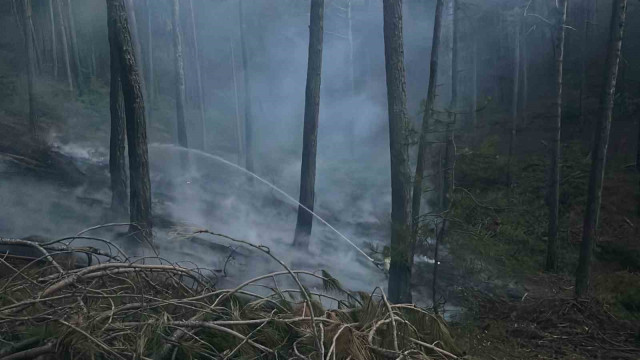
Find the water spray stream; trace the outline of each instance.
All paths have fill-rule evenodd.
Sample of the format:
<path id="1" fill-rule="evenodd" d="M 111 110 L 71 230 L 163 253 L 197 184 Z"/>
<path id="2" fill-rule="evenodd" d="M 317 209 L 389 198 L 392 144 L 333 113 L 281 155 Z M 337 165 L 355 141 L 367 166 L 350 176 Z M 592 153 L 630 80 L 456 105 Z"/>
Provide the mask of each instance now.
<path id="1" fill-rule="evenodd" d="M 236 164 L 217 156 L 199 150 L 182 148 L 174 145 L 164 144 L 150 144 L 149 148 L 165 149 L 186 152 L 190 153 L 210 159 L 214 159 L 242 172 L 249 175 L 268 186 L 282 195 L 287 199 L 296 205 L 301 207 L 313 215 L 317 219 L 338 235 L 342 239 L 348 243 L 367 259 L 376 265 L 379 269 L 381 265 L 369 256 L 349 239 L 325 220 L 321 217 L 296 200 L 291 196 L 273 184 L 254 173 Z"/>

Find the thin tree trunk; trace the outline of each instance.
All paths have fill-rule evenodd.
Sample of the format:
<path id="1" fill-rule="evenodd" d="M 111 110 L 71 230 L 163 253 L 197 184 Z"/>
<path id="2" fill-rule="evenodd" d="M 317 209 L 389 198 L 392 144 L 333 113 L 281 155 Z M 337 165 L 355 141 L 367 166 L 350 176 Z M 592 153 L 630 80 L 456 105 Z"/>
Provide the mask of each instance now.
<path id="1" fill-rule="evenodd" d="M 121 67 L 120 54 L 114 20 L 110 18 L 108 20 L 108 34 L 110 46 L 110 114 L 111 118 L 110 149 L 109 165 L 112 196 L 111 207 L 114 214 L 119 215 L 126 214 L 128 209 L 127 202 L 127 176 L 125 159 L 126 143 L 126 124 L 122 94 Z"/>
<path id="2" fill-rule="evenodd" d="M 130 223 L 135 224 L 130 227 L 130 233 L 138 233 L 141 228 L 143 237 L 150 239 L 152 226 L 150 182 L 145 114 L 143 97 L 140 82 L 141 76 L 137 66 L 124 0 L 107 0 L 109 24 L 115 29 L 121 66 L 121 79 L 126 119 L 126 134 L 128 145 L 130 184 Z"/>
<path id="3" fill-rule="evenodd" d="M 546 260 L 546 271 L 554 271 L 557 269 L 558 253 L 557 245 L 558 235 L 559 211 L 560 181 L 561 134 L 562 112 L 563 74 L 563 67 L 565 40 L 565 26 L 567 14 L 568 0 L 560 0 L 558 1 L 555 45 L 556 85 L 555 91 L 556 101 L 556 112 L 553 125 L 552 152 L 550 167 L 550 184 L 548 200 L 549 206 L 548 238 Z"/>
<path id="4" fill-rule="evenodd" d="M 303 249 L 308 249 L 312 226 L 313 217 L 311 212 L 314 208 L 317 142 L 317 137 L 319 117 L 323 42 L 324 0 L 311 0 L 307 79 L 306 80 L 305 103 L 302 158 L 299 202 L 303 205 L 298 208 L 297 220 L 293 246 Z"/>
<path id="5" fill-rule="evenodd" d="M 145 0 L 145 2 L 147 13 L 147 59 L 148 63 L 147 70 L 148 75 L 147 90 L 147 94 L 149 102 L 149 106 L 146 108 L 150 109 L 155 100 L 156 92 L 154 73 L 153 50 L 153 37 L 151 17 L 151 8 L 149 5 L 149 0 Z"/>
<path id="6" fill-rule="evenodd" d="M 580 78 L 579 103 L 578 105 L 579 117 L 579 122 L 583 127 L 585 124 L 585 118 L 584 99 L 586 95 L 587 75 L 587 67 L 588 61 L 587 57 L 590 35 L 590 17 L 591 7 L 589 1 L 585 1 L 583 4 L 584 8 L 584 17 L 582 45 L 581 49 Z"/>
<path id="7" fill-rule="evenodd" d="M 199 50 L 195 18 L 193 2 L 192 0 L 189 0 L 192 36 L 193 38 L 195 54 L 195 65 L 197 82 L 198 90 L 199 107 L 201 124 L 202 136 L 202 149 L 200 150 L 206 151 L 206 128 L 205 119 L 204 100 L 204 96 L 201 71 Z"/>
<path id="8" fill-rule="evenodd" d="M 242 163 L 244 147 L 243 148 L 242 130 L 242 126 L 240 118 L 239 103 L 237 80 L 236 70 L 235 63 L 235 55 L 232 38 L 230 38 L 230 42 L 231 60 L 232 70 L 234 89 L 235 109 L 236 129 L 237 149 L 238 155 L 238 166 Z"/>
<path id="9" fill-rule="evenodd" d="M 592 253 L 597 231 L 599 214 L 601 204 L 602 190 L 606 163 L 606 159 L 614 102 L 617 76 L 624 31 L 627 4 L 627 0 L 614 0 L 612 8 L 612 15 L 610 29 L 610 40 L 607 55 L 605 85 L 600 102 L 600 112 L 597 123 L 592 154 L 592 160 L 583 228 L 583 234 L 578 266 L 576 274 L 576 288 L 575 293 L 576 297 L 586 296 L 589 286 L 589 282 Z"/>
<path id="10" fill-rule="evenodd" d="M 528 42 L 528 31 L 523 31 L 527 29 L 523 27 L 522 40 L 523 41 L 522 48 L 522 93 L 521 116 L 521 124 L 526 125 L 528 121 L 528 108 L 529 86 L 529 62 L 528 57 L 529 53 Z M 526 25 L 526 22 L 523 24 Z"/>
<path id="11" fill-rule="evenodd" d="M 477 123 L 478 97 L 478 82 L 477 84 L 478 76 L 478 38 L 474 35 L 473 53 L 472 84 L 472 102 L 471 111 L 472 123 L 473 129 L 477 129 L 478 125 Z"/>
<path id="12" fill-rule="evenodd" d="M 59 17 L 60 31 L 61 36 L 63 57 L 64 59 L 67 78 L 70 93 L 74 94 L 73 93 L 74 89 L 73 82 L 73 76 L 71 71 L 70 56 L 68 42 L 66 26 L 63 13 L 61 2 L 63 0 L 52 0 L 56 2 Z"/>
<path id="13" fill-rule="evenodd" d="M 126 0 L 125 3 L 128 19 L 129 21 L 131 34 L 134 47 L 134 52 L 137 59 L 138 67 L 140 74 L 144 74 L 144 59 L 143 59 L 141 42 L 138 30 L 137 19 L 136 20 L 135 7 L 134 0 Z M 141 79 L 141 85 L 143 97 L 146 98 L 148 97 L 144 75 Z M 149 118 L 148 107 L 144 110 L 147 111 L 146 118 Z"/>
<path id="14" fill-rule="evenodd" d="M 176 98 L 177 124 L 178 144 L 184 148 L 188 148 L 188 144 L 185 117 L 185 87 L 184 66 L 184 62 L 182 44 L 182 35 L 180 21 L 179 4 L 179 0 L 173 0 L 173 4 L 172 8 L 174 58 L 176 82 Z"/>
<path id="15" fill-rule="evenodd" d="M 242 4 L 242 0 L 238 0 L 240 33 L 240 39 L 242 55 L 243 76 L 244 84 L 244 112 L 245 116 L 244 127 L 244 144 L 245 168 L 249 171 L 254 171 L 253 146 L 253 125 L 252 110 L 251 87 L 249 72 L 249 62 L 247 44 L 244 35 L 244 29 L 245 25 L 244 20 L 244 12 Z"/>
<path id="16" fill-rule="evenodd" d="M 440 170 L 443 180 L 440 198 L 441 213 L 445 214 L 440 226 L 440 230 L 436 233 L 436 239 L 434 255 L 434 264 L 432 288 L 432 293 L 433 309 L 436 314 L 439 310 L 439 305 L 437 299 L 437 273 L 439 261 L 438 249 L 445 236 L 448 225 L 448 219 L 446 214 L 449 212 L 451 206 L 452 194 L 454 187 L 454 174 L 453 169 L 455 161 L 454 140 L 454 135 L 451 126 L 454 124 L 450 123 L 446 125 L 445 139 L 445 153 L 440 164 Z"/>
<path id="17" fill-rule="evenodd" d="M 57 79 L 58 77 L 58 67 L 57 46 L 57 42 L 55 22 L 53 0 L 48 0 L 49 10 L 49 14 L 51 26 L 51 51 L 53 71 L 54 78 Z"/>
<path id="18" fill-rule="evenodd" d="M 31 17 L 25 22 L 30 28 L 30 34 L 32 38 L 31 41 L 32 41 L 35 58 L 34 60 L 35 60 L 34 66 L 35 66 L 36 73 L 40 74 L 41 73 L 42 65 L 42 59 L 40 51 L 38 46 L 39 42 L 37 40 L 35 29 L 33 23 L 32 17 Z"/>
<path id="19" fill-rule="evenodd" d="M 520 70 L 520 38 L 521 34 L 520 29 L 520 19 L 519 19 L 515 26 L 514 33 L 515 40 L 514 65 L 514 69 L 513 90 L 512 99 L 511 130 L 509 148 L 507 163 L 507 184 L 510 188 L 513 184 L 513 171 L 512 166 L 517 129 L 518 109 L 518 97 Z"/>
<path id="20" fill-rule="evenodd" d="M 76 32 L 75 22 L 71 0 L 67 0 L 67 5 L 69 25 L 69 34 L 71 41 L 71 45 L 75 64 L 76 76 L 76 83 L 79 91 L 82 91 L 82 69 L 80 60 L 79 51 Z"/>
<path id="21" fill-rule="evenodd" d="M 427 154 L 429 146 L 429 141 L 428 137 L 431 118 L 432 118 L 437 89 L 438 73 L 438 65 L 442 25 L 442 19 L 444 4 L 444 0 L 437 0 L 436 7 L 432 44 L 430 59 L 430 69 L 427 95 L 427 99 L 424 111 L 417 157 L 416 169 L 413 186 L 412 203 L 412 212 L 413 216 L 412 225 L 412 250 L 417 240 L 420 220 L 421 204 L 423 192 L 424 169 L 426 165 Z"/>
<path id="22" fill-rule="evenodd" d="M 351 91 L 351 95 L 354 100 L 356 95 L 355 72 L 355 61 L 353 35 L 353 23 L 352 4 L 352 0 L 347 0 L 347 9 L 348 31 L 349 59 L 349 71 Z M 355 126 L 355 118 L 352 116 L 349 122 L 348 130 L 350 139 L 349 140 L 349 147 L 351 155 L 353 155 L 355 151 L 355 139 L 356 135 Z"/>
<path id="23" fill-rule="evenodd" d="M 406 131 L 405 127 L 408 120 L 406 100 L 406 83 L 404 61 L 403 23 L 402 16 L 402 0 L 383 0 L 384 34 L 386 72 L 390 146 L 392 198 L 391 260 L 388 286 L 389 300 L 396 303 L 412 303 L 411 284 L 412 245 L 411 236 L 411 180 L 408 151 L 406 144 Z"/>
<path id="24" fill-rule="evenodd" d="M 458 14 L 458 10 L 457 8 L 458 4 L 458 0 L 452 0 L 451 7 L 452 5 L 452 28 L 453 34 L 452 38 L 451 55 L 451 97 L 449 107 L 449 111 L 455 111 L 457 107 L 458 97 L 458 76 L 459 72 L 458 49 L 459 25 Z"/>
<path id="25" fill-rule="evenodd" d="M 38 136 L 37 131 L 37 122 L 35 104 L 35 66 L 34 43 L 32 33 L 33 28 L 28 25 L 32 20 L 32 9 L 31 0 L 22 0 L 23 9 L 24 25 L 23 27 L 25 42 L 28 88 L 29 124 L 31 132 L 33 138 L 37 140 Z"/>

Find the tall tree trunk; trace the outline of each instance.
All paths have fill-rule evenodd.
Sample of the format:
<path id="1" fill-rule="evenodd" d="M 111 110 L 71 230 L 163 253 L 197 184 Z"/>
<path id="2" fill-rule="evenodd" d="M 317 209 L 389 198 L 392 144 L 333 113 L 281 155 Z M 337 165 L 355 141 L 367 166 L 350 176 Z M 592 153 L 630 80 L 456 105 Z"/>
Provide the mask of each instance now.
<path id="1" fill-rule="evenodd" d="M 429 129 L 432 116 L 437 91 L 438 71 L 438 65 L 440 46 L 444 0 L 437 0 L 436 7 L 432 44 L 430 59 L 429 80 L 428 84 L 427 99 L 424 111 L 419 143 L 415 176 L 413 185 L 412 206 L 411 211 L 413 215 L 412 226 L 412 250 L 417 240 L 420 220 L 421 204 L 423 192 L 424 169 L 426 165 L 427 153 L 429 146 L 428 141 Z"/>
<path id="2" fill-rule="evenodd" d="M 457 107 L 458 97 L 458 76 L 459 72 L 458 49 L 459 28 L 458 9 L 458 0 L 452 0 L 451 7 L 452 5 L 452 35 L 451 58 L 451 97 L 449 107 L 449 111 L 455 111 Z"/>
<path id="3" fill-rule="evenodd" d="M 35 60 L 34 66 L 36 71 L 36 73 L 40 74 L 42 67 L 42 59 L 38 45 L 39 43 L 36 36 L 35 26 L 34 28 L 32 17 L 28 17 L 30 18 L 24 23 L 27 24 L 30 28 L 30 33 L 32 38 L 31 41 L 32 41 L 35 58 L 34 60 Z"/>
<path id="4" fill-rule="evenodd" d="M 441 159 L 440 170 L 443 180 L 440 198 L 441 213 L 445 214 L 436 235 L 436 239 L 434 255 L 434 263 L 432 289 L 432 300 L 434 313 L 438 313 L 439 309 L 439 304 L 437 300 L 437 279 L 439 259 L 438 249 L 445 236 L 448 225 L 448 219 L 447 215 L 451 206 L 452 195 L 454 188 L 454 165 L 455 161 L 454 142 L 454 134 L 451 127 L 455 122 L 446 124 L 444 157 Z"/>
<path id="5" fill-rule="evenodd" d="M 202 149 L 200 150 L 206 151 L 206 128 L 205 119 L 204 100 L 204 96 L 201 71 L 199 50 L 197 34 L 196 27 L 196 23 L 194 11 L 193 1 L 189 0 L 190 12 L 191 27 L 194 46 L 195 54 L 195 65 L 198 90 L 199 108 L 201 124 L 202 136 Z"/>
<path id="6" fill-rule="evenodd" d="M 115 215 L 119 215 L 126 214 L 128 209 L 127 202 L 127 178 L 125 157 L 126 145 L 126 126 L 124 109 L 122 95 L 120 53 L 117 38 L 114 19 L 108 18 L 108 34 L 110 46 L 110 113 L 111 119 L 110 150 L 109 165 L 112 196 L 111 208 Z"/>
<path id="7" fill-rule="evenodd" d="M 184 62 L 182 44 L 182 35 L 180 21 L 179 4 L 179 0 L 173 0 L 172 10 L 174 59 L 176 82 L 176 99 L 177 121 L 177 128 L 178 144 L 183 147 L 188 148 L 188 144 L 185 117 L 185 87 Z"/>
<path id="8" fill-rule="evenodd" d="M 76 32 L 75 22 L 71 0 L 67 0 L 67 4 L 69 27 L 69 34 L 71 41 L 71 46 L 73 53 L 76 75 L 76 83 L 79 91 L 82 91 L 82 69 L 80 59 L 77 37 Z"/>
<path id="9" fill-rule="evenodd" d="M 56 2 L 59 18 L 60 30 L 63 56 L 64 60 L 69 90 L 73 95 L 74 88 L 73 83 L 73 76 L 71 70 L 70 57 L 70 53 L 68 43 L 68 39 L 66 25 L 64 19 L 64 14 L 62 9 L 61 0 L 53 0 Z"/>
<path id="10" fill-rule="evenodd" d="M 526 27 L 523 27 L 522 40 L 522 53 L 521 57 L 522 65 L 522 93 L 521 116 L 521 124 L 526 125 L 528 121 L 529 79 L 529 62 L 528 58 L 529 54 L 528 41 L 528 30 L 526 31 Z M 524 22 L 522 26 L 526 26 L 526 22 Z"/>
<path id="11" fill-rule="evenodd" d="M 151 105 L 155 102 L 156 91 L 154 75 L 153 48 L 153 37 L 151 17 L 151 8 L 149 4 L 149 0 L 145 0 L 145 5 L 147 12 L 147 63 L 147 83 L 146 81 L 147 89 L 147 93 L 149 103 L 147 107 L 150 113 Z"/>
<path id="12" fill-rule="evenodd" d="M 137 66 L 124 0 L 106 0 L 108 13 L 109 25 L 114 29 L 121 69 L 121 80 L 126 118 L 126 134 L 128 145 L 130 183 L 130 222 L 135 225 L 130 226 L 130 233 L 139 233 L 140 228 L 144 237 L 150 238 L 152 226 L 151 209 L 151 199 L 149 169 L 146 126 L 144 103 L 140 82 L 141 76 Z"/>
<path id="13" fill-rule="evenodd" d="M 37 122 L 35 104 L 35 65 L 34 44 L 32 31 L 33 27 L 29 26 L 32 20 L 32 7 L 31 0 L 22 0 L 23 9 L 24 25 L 23 27 L 25 42 L 28 88 L 29 125 L 31 132 L 33 138 L 37 140 L 38 136 L 37 131 Z"/>
<path id="14" fill-rule="evenodd" d="M 478 36 L 474 35 L 473 53 L 472 84 L 472 102 L 471 111 L 472 123 L 473 129 L 477 129 L 478 126 L 477 121 L 478 99 L 478 45 Z"/>
<path id="15" fill-rule="evenodd" d="M 242 0 L 238 0 L 239 17 L 240 27 L 240 38 L 242 54 L 243 77 L 244 81 L 244 112 L 245 116 L 244 127 L 244 142 L 245 168 L 249 171 L 254 171 L 253 146 L 253 126 L 252 109 L 251 88 L 249 72 L 249 62 L 247 44 L 245 40 L 244 31 L 245 24 L 244 19 L 244 12 L 242 4 Z"/>
<path id="16" fill-rule="evenodd" d="M 237 79 L 235 63 L 235 55 L 233 43 L 233 39 L 231 37 L 229 41 L 230 43 L 231 61 L 232 71 L 234 90 L 235 110 L 236 128 L 237 152 L 238 160 L 237 162 L 239 166 L 242 162 L 244 149 L 243 144 L 242 130 L 242 126 L 240 118 L 239 101 Z"/>
<path id="17" fill-rule="evenodd" d="M 406 144 L 406 125 L 408 118 L 406 100 L 406 83 L 404 61 L 403 26 L 402 13 L 402 0 L 383 0 L 384 34 L 386 75 L 390 146 L 392 199 L 391 260 L 389 274 L 388 291 L 390 301 L 397 303 L 408 303 L 412 302 L 411 283 L 412 244 L 411 237 L 411 180 L 408 151 Z"/>
<path id="18" fill-rule="evenodd" d="M 576 297 L 581 297 L 587 294 L 589 286 L 590 269 L 592 253 L 597 231 L 599 213 L 601 204 L 602 190 L 606 163 L 606 159 L 614 102 L 617 76 L 624 31 L 627 4 L 627 0 L 613 0 L 609 45 L 607 55 L 605 85 L 600 102 L 600 113 L 598 117 L 592 153 L 592 160 L 583 228 L 583 234 L 578 266 L 576 274 Z"/>
<path id="19" fill-rule="evenodd" d="M 137 63 L 140 74 L 144 74 L 144 61 L 142 53 L 142 49 L 135 11 L 135 7 L 134 0 L 126 0 L 125 4 L 127 12 L 134 49 L 134 52 L 137 59 Z M 140 79 L 141 83 L 140 84 L 142 91 L 143 97 L 146 98 L 148 97 L 144 75 Z M 149 118 L 147 108 L 144 109 L 147 111 L 146 118 Z"/>
<path id="20" fill-rule="evenodd" d="M 297 221 L 293 246 L 303 249 L 308 249 L 313 217 L 311 212 L 314 208 L 317 142 L 317 135 L 319 118 L 321 77 L 323 44 L 324 0 L 311 0 L 307 79 L 306 80 L 303 144 L 299 202 L 303 205 L 298 208 Z"/>
<path id="21" fill-rule="evenodd" d="M 584 12 L 583 34 L 581 52 L 580 86 L 579 99 L 579 122 L 582 126 L 586 126 L 585 113 L 585 103 L 584 105 L 587 89 L 587 80 L 589 49 L 589 43 L 591 36 L 591 27 L 593 20 L 593 15 L 592 0 L 587 0 L 583 2 Z"/>
<path id="22" fill-rule="evenodd" d="M 352 0 L 347 0 L 347 10 L 348 32 L 349 58 L 349 71 L 351 91 L 351 95 L 354 100 L 356 95 L 355 72 L 355 51 L 354 47 L 353 34 L 353 7 Z M 349 140 L 349 147 L 351 155 L 353 155 L 355 151 L 355 141 L 356 135 L 355 122 L 355 118 L 352 116 L 349 122 L 348 130 L 350 139 Z"/>
<path id="23" fill-rule="evenodd" d="M 58 77 L 58 66 L 57 47 L 57 43 L 55 23 L 53 0 L 48 0 L 49 10 L 49 14 L 51 26 L 51 51 L 53 71 L 54 78 L 57 79 Z"/>
<path id="24" fill-rule="evenodd" d="M 520 45 L 521 27 L 520 23 L 521 19 L 518 19 L 514 31 L 515 43 L 514 50 L 515 48 L 514 57 L 514 73 L 513 84 L 512 103 L 511 126 L 511 130 L 509 148 L 507 163 L 507 184 L 510 188 L 513 183 L 513 173 L 512 164 L 513 160 L 517 129 L 518 109 L 518 102 L 519 94 L 518 96 L 520 71 Z"/>
<path id="25" fill-rule="evenodd" d="M 546 271 L 555 271 L 557 267 L 558 253 L 557 245 L 559 216 L 560 176 L 561 134 L 562 112 L 563 76 L 563 67 L 565 40 L 565 26 L 567 14 L 568 0 L 559 0 L 558 5 L 556 19 L 555 60 L 556 82 L 555 95 L 556 99 L 555 110 L 555 115 L 553 124 L 552 153 L 550 167 L 550 176 L 548 200 L 549 208 L 548 237 L 546 260 Z"/>

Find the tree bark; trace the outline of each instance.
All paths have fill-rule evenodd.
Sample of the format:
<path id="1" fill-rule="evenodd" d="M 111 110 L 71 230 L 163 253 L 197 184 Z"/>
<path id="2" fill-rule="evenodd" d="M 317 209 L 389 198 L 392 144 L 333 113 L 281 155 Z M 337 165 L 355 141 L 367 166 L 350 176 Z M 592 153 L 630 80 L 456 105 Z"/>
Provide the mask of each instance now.
<path id="1" fill-rule="evenodd" d="M 353 7 L 352 0 L 347 0 L 347 9 L 348 31 L 349 59 L 349 71 L 351 91 L 351 95 L 354 100 L 356 96 L 355 71 L 355 51 L 354 47 L 353 34 Z M 350 139 L 349 140 L 349 149 L 352 156 L 354 155 L 355 149 L 356 128 L 355 127 L 355 118 L 352 116 L 349 122 L 348 130 Z"/>
<path id="2" fill-rule="evenodd" d="M 23 10 L 24 24 L 23 28 L 25 41 L 26 59 L 27 71 L 29 119 L 29 124 L 31 132 L 33 138 L 37 140 L 38 136 L 37 129 L 37 122 L 35 104 L 35 60 L 34 49 L 35 45 L 33 40 L 33 36 L 32 32 L 33 28 L 29 25 L 32 20 L 32 7 L 31 0 L 22 0 L 23 6 Z"/>
<path id="3" fill-rule="evenodd" d="M 127 178 L 125 156 L 126 147 L 125 143 L 126 139 L 126 126 L 124 109 L 122 95 L 120 53 L 119 50 L 115 25 L 112 18 L 108 19 L 108 34 L 110 46 L 110 113 L 111 119 L 110 150 L 109 165 L 112 196 L 111 207 L 114 214 L 119 215 L 126 214 L 128 209 L 127 202 Z"/>
<path id="4" fill-rule="evenodd" d="M 520 52 L 521 20 L 518 18 L 514 31 L 515 42 L 514 49 L 515 49 L 514 56 L 514 75 L 513 84 L 512 103 L 511 126 L 509 149 L 507 163 L 507 184 L 510 189 L 513 184 L 513 173 L 512 164 L 513 160 L 517 129 L 519 89 L 520 80 L 519 82 L 520 72 Z"/>
<path id="5" fill-rule="evenodd" d="M 242 162 L 244 149 L 243 145 L 242 130 L 242 126 L 240 118 L 239 103 L 237 80 L 236 70 L 235 63 L 235 54 L 233 44 L 233 40 L 230 36 L 229 44 L 230 42 L 231 61 L 234 91 L 235 109 L 236 129 L 237 151 L 238 160 L 237 162 L 239 166 Z"/>
<path id="6" fill-rule="evenodd" d="M 178 143 L 181 147 L 188 148 L 188 144 L 185 117 L 185 87 L 184 62 L 182 44 L 182 35 L 180 21 L 179 4 L 179 0 L 173 0 L 172 12 L 173 30 L 174 61 L 176 81 L 176 100 L 177 122 L 177 131 Z"/>
<path id="7" fill-rule="evenodd" d="M 477 116 L 478 104 L 477 106 L 478 98 L 478 85 L 477 81 L 478 77 L 478 36 L 474 35 L 473 53 L 472 84 L 472 103 L 471 110 L 472 126 L 474 130 L 478 128 L 477 120 Z"/>
<path id="8" fill-rule="evenodd" d="M 155 84 L 154 73 L 153 50 L 153 37 L 151 17 L 151 8 L 149 5 L 149 0 L 145 0 L 145 4 L 147 12 L 147 62 L 148 60 L 147 72 L 148 74 L 146 86 L 149 103 L 148 109 L 150 109 L 155 100 L 156 91 Z"/>
<path id="9" fill-rule="evenodd" d="M 589 179 L 589 183 L 583 228 L 583 234 L 578 267 L 576 273 L 576 284 L 575 293 L 576 297 L 582 297 L 586 295 L 589 287 L 590 270 L 592 253 L 597 231 L 602 192 L 602 187 L 604 179 L 607 152 L 614 102 L 617 76 L 624 31 L 627 4 L 627 0 L 614 0 L 612 4 L 612 15 L 610 27 L 610 37 L 607 55 L 605 85 L 600 102 L 600 113 L 598 117 L 592 153 L 592 161 Z"/>
<path id="10" fill-rule="evenodd" d="M 61 1 L 63 0 L 53 0 L 56 2 L 59 18 L 60 30 L 62 46 L 63 57 L 64 59 L 67 78 L 70 93 L 74 94 L 73 93 L 74 89 L 73 82 L 73 76 L 71 71 L 70 56 L 68 42 L 67 31 L 62 8 Z"/>
<path id="11" fill-rule="evenodd" d="M 417 240 L 420 219 L 421 205 L 423 190 L 424 170 L 429 146 L 428 141 L 430 122 L 433 115 L 433 109 L 437 91 L 438 71 L 438 65 L 440 46 L 442 23 L 442 17 L 444 5 L 444 0 L 437 0 L 436 7 L 432 44 L 430 59 L 430 71 L 427 94 L 427 99 L 424 111 L 419 143 L 415 176 L 413 185 L 412 206 L 412 212 L 413 216 L 412 225 L 412 250 Z"/>
<path id="12" fill-rule="evenodd" d="M 550 166 L 550 176 L 548 201 L 549 209 L 548 236 L 546 260 L 545 267 L 547 271 L 553 271 L 557 270 L 558 252 L 557 246 L 558 236 L 559 210 L 560 182 L 561 137 L 562 109 L 563 79 L 563 67 L 565 40 L 565 26 L 567 14 L 568 0 L 559 0 L 556 17 L 555 64 L 556 79 L 555 94 L 556 100 L 553 127 L 552 150 Z"/>
<path id="13" fill-rule="evenodd" d="M 54 78 L 57 79 L 58 77 L 58 69 L 57 46 L 57 41 L 55 23 L 53 0 L 48 0 L 49 10 L 49 14 L 51 26 L 51 51 L 53 71 Z"/>
<path id="14" fill-rule="evenodd" d="M 204 98 L 204 94 L 203 90 L 201 70 L 199 50 L 195 18 L 193 2 L 192 0 L 189 0 L 192 36 L 193 38 L 195 54 L 195 65 L 198 90 L 199 108 L 201 124 L 202 136 L 202 149 L 200 150 L 206 151 L 206 126 L 205 121 Z"/>
<path id="15" fill-rule="evenodd" d="M 592 1 L 588 0 L 583 3 L 584 9 L 584 17 L 583 34 L 581 54 L 580 84 L 579 101 L 579 122 L 583 127 L 586 125 L 584 104 L 587 90 L 587 83 L 588 61 L 589 53 L 588 49 L 591 36 L 591 24 L 593 21 L 593 16 Z"/>
<path id="16" fill-rule="evenodd" d="M 313 217 L 311 212 L 314 208 L 315 192 L 316 161 L 318 124 L 319 120 L 323 42 L 324 0 L 311 0 L 307 79 L 306 80 L 303 144 L 299 202 L 304 206 L 299 206 L 293 246 L 303 249 L 308 249 Z"/>
<path id="17" fill-rule="evenodd" d="M 130 26 L 131 35 L 133 43 L 134 48 L 134 52 L 137 59 L 136 61 L 140 74 L 144 74 L 144 59 L 143 59 L 141 42 L 138 30 L 137 20 L 136 18 L 134 0 L 126 0 L 125 3 L 128 18 Z M 144 76 L 140 77 L 142 93 L 144 98 L 148 97 Z M 146 117 L 149 117 L 147 111 Z"/>
<path id="18" fill-rule="evenodd" d="M 522 61 L 522 93 L 521 116 L 521 124 L 526 125 L 528 121 L 528 106 L 529 92 L 529 62 L 528 57 L 529 53 L 528 42 L 528 31 L 526 28 L 526 22 L 524 22 L 523 25 L 521 53 Z"/>
<path id="19" fill-rule="evenodd" d="M 126 118 L 126 134 L 128 145 L 130 184 L 130 221 L 133 225 L 129 229 L 130 233 L 140 234 L 140 229 L 143 236 L 147 238 L 151 237 L 152 222 L 151 211 L 151 199 L 146 124 L 143 96 L 141 88 L 140 73 L 137 66 L 133 43 L 129 27 L 124 0 L 107 0 L 107 5 L 109 22 L 115 31 L 121 67 L 121 80 Z"/>
<path id="20" fill-rule="evenodd" d="M 82 69 L 80 60 L 79 51 L 76 32 L 75 22 L 71 0 L 67 0 L 67 4 L 69 27 L 69 34 L 71 41 L 71 46 L 73 54 L 75 66 L 76 78 L 76 82 L 78 90 L 82 92 Z"/>
<path id="21" fill-rule="evenodd" d="M 242 0 L 238 0 L 239 18 L 240 32 L 241 54 L 243 70 L 244 90 L 244 113 L 245 117 L 244 126 L 244 144 L 245 168 L 249 171 L 253 172 L 254 168 L 253 149 L 253 125 L 252 110 L 251 87 L 249 72 L 249 64 L 247 44 L 244 35 L 244 29 L 245 25 L 244 20 L 244 10 L 242 4 Z"/>
<path id="22" fill-rule="evenodd" d="M 459 25 L 458 14 L 458 10 L 457 8 L 458 4 L 458 0 L 452 0 L 452 26 L 453 34 L 452 38 L 451 55 L 451 97 L 449 107 L 449 111 L 455 111 L 457 107 L 458 97 L 458 76 L 459 72 L 458 49 Z"/>
<path id="23" fill-rule="evenodd" d="M 412 302 L 411 283 L 412 244 L 411 237 L 411 179 L 408 152 L 406 144 L 406 125 L 408 118 L 406 100 L 406 83 L 404 61 L 403 26 L 402 13 L 402 0 L 383 0 L 384 34 L 386 74 L 390 145 L 392 200 L 391 259 L 388 288 L 389 300 L 396 303 L 408 303 Z"/>

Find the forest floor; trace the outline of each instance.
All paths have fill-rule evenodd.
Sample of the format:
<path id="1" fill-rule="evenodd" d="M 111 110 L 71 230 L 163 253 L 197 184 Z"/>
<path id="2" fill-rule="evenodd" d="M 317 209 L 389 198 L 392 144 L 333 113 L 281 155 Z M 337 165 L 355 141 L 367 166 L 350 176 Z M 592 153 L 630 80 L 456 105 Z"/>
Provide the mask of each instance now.
<path id="1" fill-rule="evenodd" d="M 460 347 L 473 358 L 490 359 L 640 359 L 640 245 L 637 230 L 640 219 L 636 216 L 638 176 L 628 157 L 613 152 L 604 185 L 599 237 L 592 272 L 590 299 L 574 300 L 574 276 L 581 237 L 582 217 L 585 200 L 589 163 L 588 149 L 576 142 L 567 141 L 563 149 L 561 213 L 560 256 L 557 273 L 543 273 L 546 245 L 546 207 L 543 196 L 545 185 L 545 158 L 534 154 L 522 156 L 518 164 L 516 185 L 510 190 L 500 184 L 504 163 L 496 153 L 496 147 L 489 138 L 479 147 L 461 154 L 456 169 L 458 186 L 466 189 L 456 193 L 453 217 L 464 221 L 454 222 L 447 244 L 463 279 L 455 297 L 462 298 L 466 312 L 453 324 L 453 332 Z"/>

